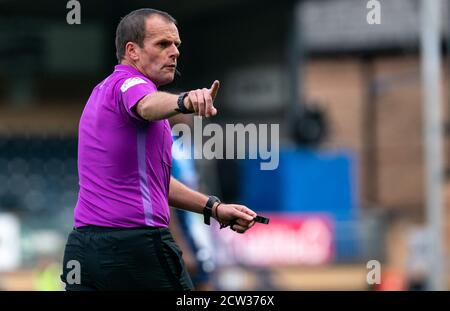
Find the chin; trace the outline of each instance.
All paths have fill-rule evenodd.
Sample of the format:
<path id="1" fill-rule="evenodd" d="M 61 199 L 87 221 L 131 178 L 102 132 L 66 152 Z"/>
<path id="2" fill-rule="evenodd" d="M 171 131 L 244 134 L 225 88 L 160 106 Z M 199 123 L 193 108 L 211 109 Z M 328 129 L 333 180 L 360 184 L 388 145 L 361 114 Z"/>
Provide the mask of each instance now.
<path id="1" fill-rule="evenodd" d="M 161 86 L 169 84 L 169 83 L 173 82 L 174 78 L 174 75 L 173 75 L 169 78 L 160 80 L 157 84 L 159 85 L 157 86 Z"/>

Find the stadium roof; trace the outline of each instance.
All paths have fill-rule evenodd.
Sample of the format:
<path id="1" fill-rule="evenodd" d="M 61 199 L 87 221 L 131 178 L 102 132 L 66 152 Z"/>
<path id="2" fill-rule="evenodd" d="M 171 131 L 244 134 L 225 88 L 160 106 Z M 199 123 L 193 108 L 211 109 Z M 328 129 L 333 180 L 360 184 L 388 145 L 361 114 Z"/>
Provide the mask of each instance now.
<path id="1" fill-rule="evenodd" d="M 380 1 L 381 7 L 381 23 L 370 25 L 366 19 L 369 10 L 366 6 L 368 1 L 360 0 L 313 1 L 303 1 L 299 6 L 300 25 L 304 42 L 307 49 L 313 52 L 341 52 L 384 49 L 418 47 L 420 35 L 420 0 L 410 0 Z M 443 34 L 448 33 L 449 24 L 448 11 L 448 2 L 443 0 Z"/>

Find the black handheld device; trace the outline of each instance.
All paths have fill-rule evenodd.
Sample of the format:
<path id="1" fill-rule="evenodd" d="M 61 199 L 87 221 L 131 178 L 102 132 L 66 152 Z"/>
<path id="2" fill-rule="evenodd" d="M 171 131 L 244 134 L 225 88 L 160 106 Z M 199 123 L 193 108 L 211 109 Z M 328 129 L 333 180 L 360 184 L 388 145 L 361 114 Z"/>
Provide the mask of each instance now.
<path id="1" fill-rule="evenodd" d="M 260 223 L 265 224 L 269 224 L 269 220 L 271 219 L 261 216 L 257 215 L 254 219 L 254 221 Z"/>

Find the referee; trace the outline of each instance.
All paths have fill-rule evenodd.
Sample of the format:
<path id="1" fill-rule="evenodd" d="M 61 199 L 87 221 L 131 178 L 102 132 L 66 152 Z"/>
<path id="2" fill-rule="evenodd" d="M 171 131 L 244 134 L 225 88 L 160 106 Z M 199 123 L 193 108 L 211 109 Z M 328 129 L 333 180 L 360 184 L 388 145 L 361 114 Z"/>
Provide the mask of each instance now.
<path id="1" fill-rule="evenodd" d="M 232 230 L 242 234 L 253 226 L 256 213 L 242 205 L 224 204 L 216 197 L 204 195 L 187 187 L 171 176 L 172 157 L 171 152 L 172 142 L 171 131 L 167 118 L 180 113 L 194 113 L 199 116 L 210 117 L 216 115 L 217 111 L 213 105 L 219 86 L 218 80 L 209 88 L 193 90 L 176 95 L 158 91 L 158 87 L 173 81 L 176 70 L 180 41 L 175 19 L 167 13 L 151 9 L 140 9 L 130 13 L 121 20 L 116 31 L 116 55 L 119 63 L 111 74 L 94 88 L 86 104 L 79 122 L 78 151 L 79 194 L 74 213 L 74 228 L 69 236 L 65 249 L 61 279 L 66 285 L 66 290 L 77 291 L 108 290 L 192 290 L 193 286 L 182 259 L 182 253 L 167 228 L 170 220 L 169 205 L 189 211 L 203 214 L 205 223 L 210 225 L 210 218 L 214 218 L 223 226 L 229 225 Z M 78 263 L 80 277 L 73 278 L 73 263 Z"/>

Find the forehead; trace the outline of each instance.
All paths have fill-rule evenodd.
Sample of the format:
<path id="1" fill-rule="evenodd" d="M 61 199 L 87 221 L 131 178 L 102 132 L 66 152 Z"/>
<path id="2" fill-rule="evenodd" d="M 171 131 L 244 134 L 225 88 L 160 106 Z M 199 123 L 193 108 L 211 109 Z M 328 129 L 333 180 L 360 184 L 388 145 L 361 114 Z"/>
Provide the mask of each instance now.
<path id="1" fill-rule="evenodd" d="M 176 41 L 180 41 L 178 30 L 175 24 L 158 15 L 154 15 L 147 18 L 146 23 L 146 31 L 147 35 L 152 39 L 167 39 Z"/>

